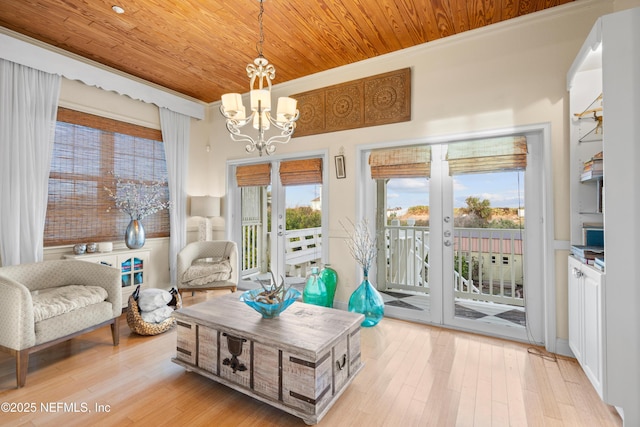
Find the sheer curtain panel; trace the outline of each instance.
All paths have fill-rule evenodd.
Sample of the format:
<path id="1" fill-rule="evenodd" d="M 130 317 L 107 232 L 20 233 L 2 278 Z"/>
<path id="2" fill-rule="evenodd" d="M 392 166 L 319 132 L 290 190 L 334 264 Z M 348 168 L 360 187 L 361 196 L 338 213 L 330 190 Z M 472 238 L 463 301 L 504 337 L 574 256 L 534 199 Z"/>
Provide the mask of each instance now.
<path id="1" fill-rule="evenodd" d="M 60 76 L 43 72 L 5 60 L 0 59 L 0 261 L 3 266 L 40 261 L 43 259 L 43 238 L 48 192 L 48 182 L 53 145 L 60 86 Z"/>
<path id="2" fill-rule="evenodd" d="M 186 202 L 187 198 L 186 189 L 190 128 L 190 117 L 164 108 L 160 108 L 160 119 L 165 151 L 165 155 L 167 166 L 169 191 L 172 204 L 170 215 L 170 246 L 169 251 L 171 283 L 176 285 L 177 254 L 186 244 Z"/>

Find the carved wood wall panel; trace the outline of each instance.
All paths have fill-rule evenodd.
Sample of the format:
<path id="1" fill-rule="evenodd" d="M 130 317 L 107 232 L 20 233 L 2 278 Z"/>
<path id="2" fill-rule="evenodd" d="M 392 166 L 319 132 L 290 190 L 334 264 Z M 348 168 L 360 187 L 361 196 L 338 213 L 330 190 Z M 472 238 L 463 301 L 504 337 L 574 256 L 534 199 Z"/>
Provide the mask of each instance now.
<path id="1" fill-rule="evenodd" d="M 298 107 L 300 115 L 293 137 L 303 136 L 407 121 L 411 121 L 411 68 L 403 69 L 348 82 L 290 96 L 298 100 Z"/>

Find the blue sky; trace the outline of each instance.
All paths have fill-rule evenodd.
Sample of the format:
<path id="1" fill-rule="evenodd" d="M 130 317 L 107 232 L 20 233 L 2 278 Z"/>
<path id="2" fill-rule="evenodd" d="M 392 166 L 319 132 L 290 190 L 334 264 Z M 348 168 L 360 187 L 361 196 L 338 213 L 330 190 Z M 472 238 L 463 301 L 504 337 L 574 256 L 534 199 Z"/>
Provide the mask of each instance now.
<path id="1" fill-rule="evenodd" d="M 509 207 L 513 208 L 524 207 L 524 179 L 522 173 L 512 172 L 504 172 L 500 173 L 458 175 L 453 177 L 454 193 L 454 207 L 466 207 L 465 199 L 469 196 L 490 200 L 492 207 Z M 387 200 L 388 208 L 400 207 L 404 209 L 413 206 L 429 204 L 428 181 L 424 179 L 391 179 L 387 187 Z M 517 180 L 520 174 L 520 181 Z"/>
<path id="2" fill-rule="evenodd" d="M 490 200 L 492 207 L 509 207 L 513 208 L 524 207 L 524 180 L 522 172 L 504 172 L 500 173 L 459 175 L 454 177 L 454 207 L 466 207 L 465 199 L 469 196 Z M 429 194 L 428 181 L 424 179 L 393 179 L 389 181 L 387 189 L 388 208 L 399 207 L 405 209 L 412 206 L 429 205 Z M 319 196 L 320 186 L 311 185 L 287 187 L 287 207 L 309 206 L 312 199 Z"/>
<path id="3" fill-rule="evenodd" d="M 321 186 L 319 185 L 301 185 L 297 186 L 292 186 L 286 187 L 286 208 L 292 208 L 304 206 L 311 206 L 311 200 L 312 200 L 320 196 Z"/>

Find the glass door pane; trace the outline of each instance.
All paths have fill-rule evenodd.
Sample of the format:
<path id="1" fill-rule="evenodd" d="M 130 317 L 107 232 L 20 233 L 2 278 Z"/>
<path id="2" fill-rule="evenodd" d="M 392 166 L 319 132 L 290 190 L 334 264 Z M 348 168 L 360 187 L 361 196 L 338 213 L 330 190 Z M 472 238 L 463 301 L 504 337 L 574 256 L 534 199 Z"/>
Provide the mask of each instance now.
<path id="1" fill-rule="evenodd" d="M 432 258 L 430 238 L 431 207 L 430 202 L 430 179 L 424 177 L 420 178 L 394 178 L 379 181 L 378 196 L 385 201 L 377 205 L 384 210 L 384 218 L 381 222 L 384 229 L 385 253 L 378 256 L 384 261 L 378 264 L 378 273 L 376 279 L 376 285 L 381 292 L 388 311 L 404 310 L 404 316 L 421 321 L 430 321 L 432 271 L 431 266 Z"/>
<path id="2" fill-rule="evenodd" d="M 236 219 L 232 238 L 242 246 L 241 267 L 243 280 L 270 280 L 272 272 L 278 282 L 283 278 L 305 279 L 314 265 L 319 267 L 323 256 L 322 243 L 322 184 L 295 184 L 283 185 L 280 175 L 281 162 L 275 161 L 271 163 L 271 184 L 266 186 L 246 186 L 237 189 L 232 193 L 241 199 L 239 203 L 241 218 Z M 296 283 L 300 280 L 287 280 L 292 283 Z"/>
<path id="3" fill-rule="evenodd" d="M 241 188 L 241 233 L 242 251 L 241 268 L 243 278 L 268 273 L 270 262 L 270 245 L 269 238 L 271 203 L 270 190 L 271 186 L 255 186 Z"/>
<path id="4" fill-rule="evenodd" d="M 287 277 L 306 278 L 314 266 L 320 267 L 322 255 L 322 230 L 321 213 L 322 201 L 321 197 L 323 185 L 317 184 L 285 186 L 286 213 L 284 247 L 285 257 L 285 271 Z"/>
<path id="5" fill-rule="evenodd" d="M 513 171 L 460 175 L 454 176 L 454 284 L 456 303 L 455 316 L 480 321 L 500 323 L 509 326 L 524 326 L 526 317 L 523 298 L 524 276 L 523 262 L 524 208 L 524 171 Z"/>

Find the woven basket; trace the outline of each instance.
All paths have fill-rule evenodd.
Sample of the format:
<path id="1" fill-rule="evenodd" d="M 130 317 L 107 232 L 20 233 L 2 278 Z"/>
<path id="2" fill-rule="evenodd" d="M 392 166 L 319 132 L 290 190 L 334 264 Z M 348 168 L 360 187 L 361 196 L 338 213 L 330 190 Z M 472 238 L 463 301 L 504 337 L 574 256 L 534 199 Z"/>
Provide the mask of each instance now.
<path id="1" fill-rule="evenodd" d="M 172 316 L 160 323 L 148 323 L 143 320 L 140 314 L 137 302 L 131 294 L 128 300 L 128 309 L 126 315 L 127 322 L 132 332 L 137 334 L 146 336 L 155 335 L 165 332 L 170 329 L 175 325 L 175 320 Z M 177 303 L 175 309 L 181 308 L 181 299 L 179 294 L 176 295 Z"/>

